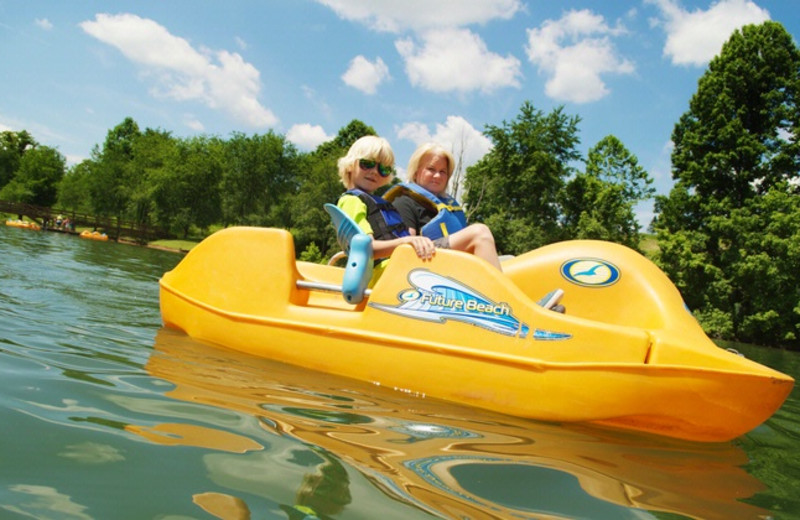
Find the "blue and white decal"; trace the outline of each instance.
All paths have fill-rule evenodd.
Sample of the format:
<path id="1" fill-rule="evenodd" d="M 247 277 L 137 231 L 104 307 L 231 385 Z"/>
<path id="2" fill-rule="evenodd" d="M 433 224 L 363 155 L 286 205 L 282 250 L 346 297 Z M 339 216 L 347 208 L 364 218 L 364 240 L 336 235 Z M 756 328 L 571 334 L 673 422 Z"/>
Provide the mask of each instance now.
<path id="1" fill-rule="evenodd" d="M 529 331 L 529 327 L 514 317 L 510 306 L 506 302 L 496 303 L 456 280 L 433 273 L 426 269 L 414 269 L 407 276 L 412 287 L 398 294 L 399 306 L 370 303 L 372 307 L 388 312 L 412 318 L 443 323 L 448 320 L 458 321 L 475 325 L 501 334 L 525 338 Z"/>
<path id="2" fill-rule="evenodd" d="M 533 333 L 533 338 L 537 340 L 548 341 L 552 341 L 563 340 L 571 338 L 571 334 L 567 333 L 555 332 L 537 328 Z"/>
<path id="3" fill-rule="evenodd" d="M 442 323 L 451 320 L 472 324 L 504 335 L 526 338 L 531 331 L 530 327 L 516 318 L 509 304 L 504 302 L 495 302 L 457 280 L 434 273 L 426 269 L 414 269 L 409 274 L 408 279 L 411 287 L 397 294 L 400 305 L 396 306 L 374 303 L 368 305 L 378 309 L 410 318 Z M 536 328 L 531 336 L 536 340 L 562 340 L 571 338 L 570 334 L 554 332 Z"/>
<path id="4" fill-rule="evenodd" d="M 561 267 L 561 274 L 567 280 L 578 285 L 588 287 L 607 287 L 616 283 L 620 278 L 620 270 L 613 264 L 605 260 L 592 258 L 577 258 L 565 262 Z"/>

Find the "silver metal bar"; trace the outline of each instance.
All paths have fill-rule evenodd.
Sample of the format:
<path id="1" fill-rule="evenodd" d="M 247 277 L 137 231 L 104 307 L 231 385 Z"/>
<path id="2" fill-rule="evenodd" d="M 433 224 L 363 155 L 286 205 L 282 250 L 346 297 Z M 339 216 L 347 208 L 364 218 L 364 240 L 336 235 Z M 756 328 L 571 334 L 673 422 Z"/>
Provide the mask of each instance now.
<path id="1" fill-rule="evenodd" d="M 342 286 L 338 285 L 325 283 L 308 281 L 304 280 L 298 280 L 296 284 L 298 288 L 308 290 L 314 290 L 327 292 L 342 293 L 343 291 Z M 364 291 L 365 296 L 369 296 L 371 292 L 370 288 Z"/>

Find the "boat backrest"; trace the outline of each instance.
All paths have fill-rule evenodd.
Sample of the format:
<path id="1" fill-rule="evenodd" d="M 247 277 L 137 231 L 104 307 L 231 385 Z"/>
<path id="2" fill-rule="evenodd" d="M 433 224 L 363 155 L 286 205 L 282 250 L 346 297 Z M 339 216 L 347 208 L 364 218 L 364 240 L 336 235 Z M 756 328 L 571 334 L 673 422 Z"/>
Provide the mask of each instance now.
<path id="1" fill-rule="evenodd" d="M 373 264 L 372 238 L 361 230 L 355 221 L 334 204 L 326 203 L 324 207 L 331 217 L 336 234 L 338 244 L 347 255 L 347 259 L 342 284 L 342 293 L 344 298 L 348 303 L 357 304 L 362 301 L 366 293 L 368 285 L 372 276 Z"/>

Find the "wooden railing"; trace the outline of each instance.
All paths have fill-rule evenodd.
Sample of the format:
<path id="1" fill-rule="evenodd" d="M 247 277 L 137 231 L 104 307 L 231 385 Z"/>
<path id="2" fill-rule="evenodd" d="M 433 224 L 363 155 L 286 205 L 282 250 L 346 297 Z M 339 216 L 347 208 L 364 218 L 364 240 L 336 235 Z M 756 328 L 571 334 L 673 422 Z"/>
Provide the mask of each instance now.
<path id="1" fill-rule="evenodd" d="M 141 241 L 145 241 L 160 238 L 170 238 L 170 234 L 164 230 L 157 227 L 120 220 L 114 217 L 105 217 L 70 211 L 62 209 L 39 206 L 23 203 L 0 200 L 0 212 L 25 217 L 36 222 L 45 229 L 55 229 L 58 216 L 69 219 L 73 226 L 90 227 L 103 231 L 117 241 L 120 237 L 128 237 Z"/>

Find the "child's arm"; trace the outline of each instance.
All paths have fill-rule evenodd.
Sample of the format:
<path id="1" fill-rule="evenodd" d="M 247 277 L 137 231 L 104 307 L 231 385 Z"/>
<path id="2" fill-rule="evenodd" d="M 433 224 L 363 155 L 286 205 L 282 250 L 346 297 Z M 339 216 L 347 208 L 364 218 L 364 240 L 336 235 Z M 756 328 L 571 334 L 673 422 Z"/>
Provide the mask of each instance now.
<path id="1" fill-rule="evenodd" d="M 410 244 L 414 249 L 418 257 L 424 260 L 431 260 L 435 254 L 435 247 L 433 243 L 429 238 L 422 236 L 412 236 L 414 235 L 388 240 L 377 240 L 373 238 L 373 254 L 374 258 L 384 258 L 390 256 L 394 249 L 403 244 Z"/>

